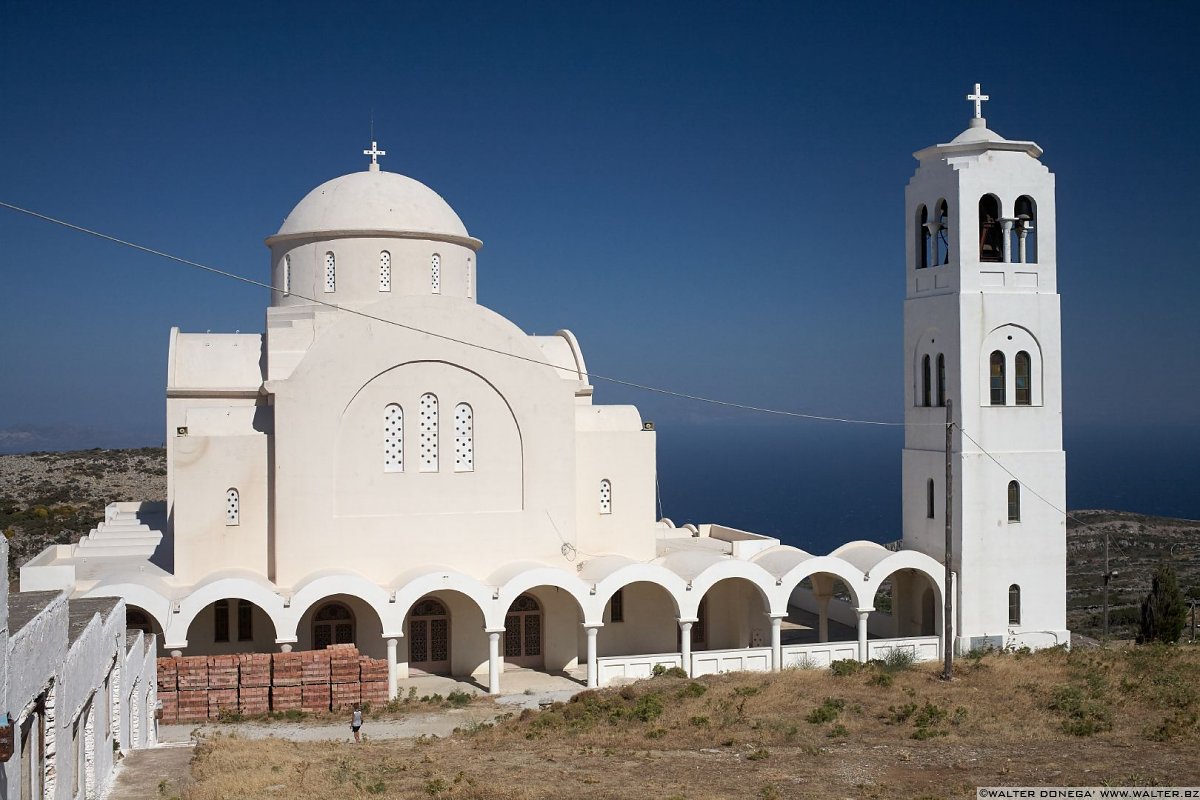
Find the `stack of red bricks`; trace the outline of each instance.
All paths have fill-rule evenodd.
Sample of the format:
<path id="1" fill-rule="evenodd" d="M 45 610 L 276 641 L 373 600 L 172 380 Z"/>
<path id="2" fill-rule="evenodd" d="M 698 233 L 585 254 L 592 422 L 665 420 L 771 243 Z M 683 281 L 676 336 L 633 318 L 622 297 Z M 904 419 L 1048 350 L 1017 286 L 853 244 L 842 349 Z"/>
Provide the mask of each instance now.
<path id="1" fill-rule="evenodd" d="M 384 659 L 374 659 L 367 656 L 360 656 L 359 661 L 361 688 L 361 700 L 376 707 L 386 704 L 388 697 L 388 662 Z"/>
<path id="2" fill-rule="evenodd" d="M 305 712 L 321 712 L 330 710 L 330 654 L 327 649 L 318 651 L 306 651 L 301 653 L 302 677 L 301 709 Z"/>
<path id="3" fill-rule="evenodd" d="M 292 710 L 315 712 L 346 709 L 361 701 L 381 706 L 387 702 L 388 661 L 360 655 L 354 644 L 329 646 L 326 650 L 294 653 L 197 656 L 158 659 L 158 694 L 163 706 L 163 721 L 167 723 L 187 723 L 215 719 L 224 711 L 253 715 Z"/>
<path id="4" fill-rule="evenodd" d="M 279 712 L 301 709 L 302 653 L 279 653 L 271 655 L 271 664 L 272 668 L 270 701 L 272 710 Z"/>
<path id="5" fill-rule="evenodd" d="M 238 709 L 243 715 L 257 715 L 267 713 L 270 709 L 271 659 L 270 654 L 240 654 L 238 658 L 239 666 Z"/>
<path id="6" fill-rule="evenodd" d="M 177 702 L 177 689 L 178 685 L 177 672 L 177 661 L 172 658 L 157 658 L 157 696 L 162 705 L 162 720 L 164 724 L 174 724 L 177 720 L 178 709 Z"/>
<path id="7" fill-rule="evenodd" d="M 189 656 L 176 659 L 177 669 L 177 721 L 183 723 L 206 721 L 209 714 L 209 691 L 208 656 Z"/>
<path id="8" fill-rule="evenodd" d="M 331 678 L 331 703 L 333 710 L 342 710 L 351 708 L 361 700 L 359 653 L 353 644 L 330 645 L 326 651 L 330 656 Z"/>

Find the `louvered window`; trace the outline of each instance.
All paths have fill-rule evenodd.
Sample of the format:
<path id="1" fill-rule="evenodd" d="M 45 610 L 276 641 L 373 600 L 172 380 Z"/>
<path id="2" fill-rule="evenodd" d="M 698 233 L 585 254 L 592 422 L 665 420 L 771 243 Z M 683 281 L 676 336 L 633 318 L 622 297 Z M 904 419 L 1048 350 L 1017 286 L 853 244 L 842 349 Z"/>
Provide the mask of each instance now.
<path id="1" fill-rule="evenodd" d="M 387 251 L 381 251 L 379 258 L 379 292 L 390 292 L 391 288 L 391 254 Z"/>
<path id="2" fill-rule="evenodd" d="M 390 404 L 385 407 L 384 426 L 384 472 L 403 472 L 403 409 L 397 404 Z"/>
<path id="3" fill-rule="evenodd" d="M 335 257 L 332 252 L 325 253 L 325 273 L 324 292 L 329 293 L 336 291 L 336 272 Z"/>
<path id="4" fill-rule="evenodd" d="M 433 254 L 431 261 L 431 289 L 433 294 L 440 294 L 441 268 L 440 254 Z"/>
<path id="5" fill-rule="evenodd" d="M 420 438 L 419 442 L 420 472 L 438 472 L 438 399 L 433 393 L 427 393 L 421 396 L 419 403 L 419 426 Z"/>
<path id="6" fill-rule="evenodd" d="M 455 408 L 454 420 L 455 440 L 455 472 L 471 472 L 474 468 L 473 435 L 473 411 L 471 405 L 464 403 L 460 403 Z"/>

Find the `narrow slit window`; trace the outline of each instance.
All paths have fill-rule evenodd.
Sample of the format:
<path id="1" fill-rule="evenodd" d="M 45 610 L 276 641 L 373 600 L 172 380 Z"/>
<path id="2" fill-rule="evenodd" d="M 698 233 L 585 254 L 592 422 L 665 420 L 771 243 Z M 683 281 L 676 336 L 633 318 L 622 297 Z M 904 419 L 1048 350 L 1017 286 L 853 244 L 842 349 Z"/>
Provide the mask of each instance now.
<path id="1" fill-rule="evenodd" d="M 401 406 L 393 403 L 385 406 L 384 423 L 384 472 L 403 472 L 404 467 L 403 458 L 403 410 Z"/>
<path id="2" fill-rule="evenodd" d="M 922 388 L 920 405 L 927 407 L 931 406 L 931 364 L 929 355 L 925 355 L 922 359 L 921 384 Z"/>
<path id="3" fill-rule="evenodd" d="M 937 403 L 938 407 L 945 407 L 946 403 L 946 371 L 945 358 L 944 354 L 938 354 L 936 361 L 936 371 L 937 375 L 936 379 L 937 387 Z"/>
<path id="4" fill-rule="evenodd" d="M 240 496 L 237 488 L 228 488 L 226 495 L 226 516 L 225 521 L 227 526 L 236 526 L 240 524 Z"/>
<path id="5" fill-rule="evenodd" d="M 254 637 L 253 634 L 253 604 L 246 600 L 239 600 L 238 605 L 238 641 L 252 641 Z"/>
<path id="6" fill-rule="evenodd" d="M 1009 612 L 1008 616 L 1010 625 L 1021 625 L 1021 591 L 1019 585 L 1014 584 L 1009 587 L 1008 595 L 1009 603 Z"/>
<path id="7" fill-rule="evenodd" d="M 332 252 L 325 253 L 325 271 L 324 292 L 331 293 L 336 290 L 336 266 L 335 257 Z"/>
<path id="8" fill-rule="evenodd" d="M 602 479 L 600 483 L 599 500 L 599 513 L 604 514 L 610 514 L 612 511 L 612 488 L 610 479 Z"/>
<path id="9" fill-rule="evenodd" d="M 609 621 L 612 623 L 618 623 L 623 622 L 623 589 L 617 589 L 614 593 L 610 601 L 610 610 Z"/>
<path id="10" fill-rule="evenodd" d="M 474 470 L 473 436 L 473 409 L 469 404 L 459 403 L 455 408 L 454 420 L 455 430 L 455 472 L 470 472 Z"/>
<path id="11" fill-rule="evenodd" d="M 1008 517 L 1008 522 L 1019 522 L 1021 518 L 1020 485 L 1018 481 L 1014 480 L 1008 483 L 1007 491 Z"/>
<path id="12" fill-rule="evenodd" d="M 391 256 L 389 251 L 381 251 L 379 258 L 379 292 L 390 292 L 391 288 Z"/>
<path id="13" fill-rule="evenodd" d="M 426 393 L 421 396 L 419 403 L 419 449 L 420 461 L 419 468 L 421 472 L 438 472 L 438 398 L 433 393 Z"/>
<path id="14" fill-rule="evenodd" d="M 229 642 L 229 604 L 228 600 L 221 599 L 214 603 L 214 642 Z"/>
<path id="15" fill-rule="evenodd" d="M 1015 395 L 1016 405 L 1032 405 L 1031 360 L 1029 353 L 1025 351 L 1019 351 L 1015 358 Z"/>
<path id="16" fill-rule="evenodd" d="M 284 256 L 284 264 L 282 280 L 282 286 L 284 296 L 291 294 L 291 265 L 290 254 Z"/>
<path id="17" fill-rule="evenodd" d="M 993 351 L 990 356 L 989 364 L 990 378 L 990 404 L 994 406 L 1006 406 L 1006 389 L 1005 356 L 1002 351 Z"/>
<path id="18" fill-rule="evenodd" d="M 440 294 L 441 278 L 441 264 L 440 255 L 435 253 L 431 259 L 431 289 L 433 294 Z"/>
<path id="19" fill-rule="evenodd" d="M 927 480 L 926 490 L 927 510 L 927 519 L 935 519 L 935 481 L 931 478 Z"/>

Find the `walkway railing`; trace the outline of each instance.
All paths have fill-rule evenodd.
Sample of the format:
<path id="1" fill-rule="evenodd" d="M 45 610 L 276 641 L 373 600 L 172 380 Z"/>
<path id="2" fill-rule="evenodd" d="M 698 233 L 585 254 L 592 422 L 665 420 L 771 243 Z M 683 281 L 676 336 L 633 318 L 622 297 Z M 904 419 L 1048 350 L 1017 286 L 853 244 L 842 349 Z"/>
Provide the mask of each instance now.
<path id="1" fill-rule="evenodd" d="M 740 671 L 767 672 L 771 670 L 772 652 L 770 647 L 692 651 L 690 674 L 694 676 Z M 651 677 L 656 666 L 667 668 L 684 666 L 680 652 L 642 655 L 608 656 L 597 658 L 598 680 L 600 687 L 616 681 L 641 679 Z M 832 642 L 782 646 L 781 653 L 781 668 L 824 668 L 839 660 L 859 658 L 858 641 L 838 641 Z M 935 636 L 870 639 L 867 645 L 867 659 L 883 659 L 894 650 L 910 652 L 915 661 L 936 661 L 939 657 L 939 637 Z"/>

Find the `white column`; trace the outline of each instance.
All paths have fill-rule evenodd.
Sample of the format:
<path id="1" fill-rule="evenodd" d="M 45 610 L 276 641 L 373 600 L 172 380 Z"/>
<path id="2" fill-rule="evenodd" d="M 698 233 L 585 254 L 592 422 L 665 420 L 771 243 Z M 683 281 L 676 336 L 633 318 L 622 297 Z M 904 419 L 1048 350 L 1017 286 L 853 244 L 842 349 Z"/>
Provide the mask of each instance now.
<path id="1" fill-rule="evenodd" d="M 771 670 L 778 673 L 782 668 L 781 625 L 784 615 L 769 615 L 771 624 L 771 647 L 772 651 L 771 660 Z"/>
<path id="2" fill-rule="evenodd" d="M 504 628 L 497 629 L 486 629 L 489 639 L 488 643 L 489 655 L 489 694 L 494 695 L 500 694 L 501 688 L 501 676 L 503 665 L 500 654 L 500 638 L 504 632 Z"/>
<path id="3" fill-rule="evenodd" d="M 828 611 L 831 595 L 816 594 L 818 609 L 818 642 L 825 643 L 829 641 L 828 630 Z"/>
<path id="4" fill-rule="evenodd" d="M 681 632 L 681 655 L 682 667 L 689 677 L 692 677 L 691 638 L 691 629 L 696 619 L 680 619 L 679 624 Z"/>
<path id="5" fill-rule="evenodd" d="M 1028 231 L 1025 225 L 1022 225 L 1018 230 L 1018 259 L 1019 263 L 1026 263 L 1026 239 Z"/>
<path id="6" fill-rule="evenodd" d="M 388 696 L 389 700 L 394 699 L 398 696 L 398 660 L 397 656 L 398 648 L 398 638 L 387 638 L 388 685 Z"/>
<path id="7" fill-rule="evenodd" d="M 1003 260 L 1006 264 L 1012 262 L 1011 232 L 1015 220 L 1007 218 L 1001 219 L 1003 243 Z"/>
<path id="8" fill-rule="evenodd" d="M 603 625 L 599 623 L 584 623 L 587 640 L 587 688 L 598 688 L 597 640 L 598 630 Z"/>
<path id="9" fill-rule="evenodd" d="M 875 609 L 872 608 L 856 608 L 859 657 L 859 662 L 866 662 L 868 654 L 868 647 L 867 643 L 868 635 L 867 621 L 870 613 Z"/>

